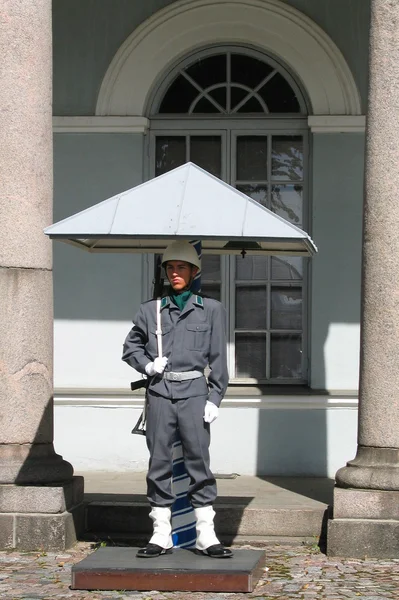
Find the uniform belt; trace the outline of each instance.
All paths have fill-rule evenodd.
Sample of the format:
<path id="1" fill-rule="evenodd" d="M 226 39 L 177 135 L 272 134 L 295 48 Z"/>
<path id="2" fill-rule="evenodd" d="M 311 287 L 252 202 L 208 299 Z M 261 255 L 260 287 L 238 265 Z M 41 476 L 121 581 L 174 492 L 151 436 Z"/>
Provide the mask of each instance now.
<path id="1" fill-rule="evenodd" d="M 199 378 L 203 376 L 203 372 L 195 370 L 191 371 L 181 372 L 174 372 L 172 371 L 163 373 L 163 379 L 170 381 L 183 381 L 195 379 Z"/>

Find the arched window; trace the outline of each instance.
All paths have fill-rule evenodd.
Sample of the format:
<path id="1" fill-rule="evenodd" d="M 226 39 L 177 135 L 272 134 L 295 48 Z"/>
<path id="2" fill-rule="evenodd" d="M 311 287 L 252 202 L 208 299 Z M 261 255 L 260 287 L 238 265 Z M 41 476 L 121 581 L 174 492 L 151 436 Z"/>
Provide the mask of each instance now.
<path id="1" fill-rule="evenodd" d="M 190 160 L 238 189 L 297 226 L 306 228 L 308 134 L 306 99 L 291 75 L 272 58 L 250 49 L 232 46 L 204 50 L 183 60 L 171 70 L 158 87 L 150 104 L 151 128 L 150 138 L 151 176 L 160 175 Z M 307 383 L 306 296 L 306 271 L 303 258 L 282 256 L 204 256 L 203 260 L 202 291 L 222 301 L 227 310 L 229 326 L 229 369 L 231 381 L 241 384 Z"/>
<path id="2" fill-rule="evenodd" d="M 249 54 L 245 54 L 236 50 L 225 51 L 192 59 L 186 64 L 180 65 L 166 91 L 162 96 L 157 110 L 158 114 L 186 114 L 190 115 L 205 114 L 233 115 L 254 114 L 273 114 L 280 113 L 300 114 L 305 112 L 303 103 L 294 83 L 276 65 Z"/>

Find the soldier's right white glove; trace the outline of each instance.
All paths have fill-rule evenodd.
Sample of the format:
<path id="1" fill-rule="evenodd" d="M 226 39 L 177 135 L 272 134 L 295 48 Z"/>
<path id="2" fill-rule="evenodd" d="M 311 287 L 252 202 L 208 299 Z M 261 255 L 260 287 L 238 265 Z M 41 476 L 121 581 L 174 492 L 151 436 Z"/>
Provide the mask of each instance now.
<path id="1" fill-rule="evenodd" d="M 205 407 L 204 414 L 203 418 L 206 423 L 210 423 L 210 424 L 215 421 L 218 416 L 219 410 L 217 406 L 213 403 L 209 401 L 207 401 Z"/>
<path id="2" fill-rule="evenodd" d="M 152 362 L 148 363 L 145 367 L 145 371 L 148 376 L 153 376 L 157 374 L 162 374 L 165 368 L 168 361 L 168 357 L 158 357 Z"/>

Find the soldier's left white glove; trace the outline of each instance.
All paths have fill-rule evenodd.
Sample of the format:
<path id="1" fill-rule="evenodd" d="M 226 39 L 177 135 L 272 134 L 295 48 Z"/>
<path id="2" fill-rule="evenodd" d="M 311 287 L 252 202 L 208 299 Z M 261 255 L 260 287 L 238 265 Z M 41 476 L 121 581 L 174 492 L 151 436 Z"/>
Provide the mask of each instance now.
<path id="1" fill-rule="evenodd" d="M 213 403 L 209 401 L 207 401 L 205 407 L 204 414 L 203 418 L 206 423 L 211 423 L 216 420 L 218 416 L 219 410 L 217 406 Z"/>
<path id="2" fill-rule="evenodd" d="M 145 371 L 148 376 L 161 375 L 165 369 L 169 358 L 165 357 L 158 357 L 152 362 L 148 363 L 145 367 Z"/>

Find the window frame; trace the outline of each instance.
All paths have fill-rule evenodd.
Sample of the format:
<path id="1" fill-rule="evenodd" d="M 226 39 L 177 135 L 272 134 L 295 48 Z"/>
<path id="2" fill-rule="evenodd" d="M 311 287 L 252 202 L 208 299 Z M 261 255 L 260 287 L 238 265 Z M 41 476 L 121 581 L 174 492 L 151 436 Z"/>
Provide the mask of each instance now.
<path id="1" fill-rule="evenodd" d="M 155 158 L 156 136 L 213 136 L 220 135 L 222 139 L 222 179 L 230 184 L 235 185 L 233 174 L 236 170 L 234 139 L 239 135 L 257 135 L 270 137 L 274 135 L 290 136 L 301 135 L 303 139 L 303 184 L 302 226 L 306 231 L 310 231 L 311 197 L 311 139 L 308 125 L 309 99 L 287 67 L 275 58 L 253 48 L 232 43 L 227 45 L 213 45 L 199 50 L 182 59 L 177 59 L 168 72 L 153 88 L 146 103 L 146 113 L 150 120 L 150 128 L 144 142 L 145 156 L 143 171 L 145 181 L 155 177 Z M 293 113 L 221 113 L 195 114 L 158 113 L 163 98 L 169 87 L 181 71 L 193 64 L 199 59 L 229 52 L 243 54 L 265 62 L 283 76 L 296 94 L 301 112 Z M 228 314 L 228 359 L 231 384 L 244 387 L 248 389 L 252 386 L 260 386 L 270 389 L 284 385 L 294 388 L 309 384 L 310 378 L 309 368 L 310 336 L 309 326 L 310 296 L 310 259 L 303 258 L 303 276 L 300 282 L 302 289 L 302 379 L 272 379 L 236 378 L 232 376 L 235 372 L 235 256 L 220 255 L 221 279 L 221 302 L 226 306 Z M 154 255 L 144 255 L 143 260 L 143 290 L 148 298 L 151 293 L 154 259 Z M 269 299 L 273 285 L 295 285 L 295 280 L 272 280 L 270 271 L 267 282 Z M 272 332 L 268 327 L 266 353 L 270 357 L 270 340 Z M 271 140 L 269 139 L 268 150 L 268 172 L 270 173 Z M 280 330 L 282 334 L 289 334 L 290 330 Z M 270 188 L 273 183 L 268 176 L 268 184 Z M 225 81 L 229 82 L 229 72 Z M 267 313 L 271 311 L 270 302 Z M 269 257 L 269 269 L 272 263 Z M 267 375 L 271 375 L 268 368 Z"/>
<path id="2" fill-rule="evenodd" d="M 159 114 L 159 109 L 163 99 L 169 87 L 183 70 L 184 70 L 200 59 L 204 59 L 218 54 L 229 53 L 236 53 L 248 56 L 267 63 L 281 74 L 296 94 L 300 108 L 300 112 L 296 113 L 279 113 L 275 112 L 262 114 L 262 118 L 274 118 L 280 114 L 285 118 L 298 118 L 308 115 L 309 102 L 305 94 L 296 81 L 294 77 L 286 66 L 281 64 L 276 58 L 248 46 L 244 46 L 237 44 L 229 44 L 227 45 L 216 45 L 208 46 L 197 51 L 182 59 L 177 60 L 167 74 L 153 91 L 147 103 L 149 118 L 176 118 L 176 113 L 165 113 Z M 216 113 L 213 117 L 217 119 L 233 118 L 231 114 Z M 259 113 L 252 113 L 252 114 L 259 119 Z M 187 114 L 187 118 L 193 118 L 193 114 Z M 242 113 L 244 118 L 251 113 Z M 227 83 L 229 80 L 229 75 L 227 75 Z M 233 113 L 235 116 L 240 113 Z"/>
<path id="3" fill-rule="evenodd" d="M 271 152 L 271 139 L 273 135 L 290 136 L 301 135 L 303 139 L 303 168 L 304 174 L 303 183 L 303 227 L 308 231 L 309 221 L 309 214 L 310 173 L 309 169 L 310 141 L 306 119 L 298 118 L 294 124 L 290 118 L 283 128 L 280 118 L 279 123 L 256 119 L 248 123 L 247 116 L 240 120 L 241 127 L 237 127 L 236 119 L 213 124 L 211 128 L 208 119 L 191 118 L 189 122 L 178 119 L 154 122 L 147 137 L 147 180 L 155 176 L 155 158 L 156 138 L 160 136 L 181 136 L 187 139 L 191 136 L 222 136 L 222 178 L 230 184 L 234 179 L 236 170 L 235 149 L 234 141 L 238 135 L 268 136 L 268 157 Z M 235 371 L 235 256 L 221 255 L 221 302 L 226 308 L 228 319 L 227 339 L 228 343 L 228 364 L 231 384 L 247 386 L 261 385 L 269 387 L 275 385 L 301 386 L 309 384 L 309 353 L 310 349 L 309 314 L 310 298 L 309 294 L 310 264 L 308 259 L 303 258 L 303 278 L 298 283 L 302 290 L 302 379 L 267 378 L 263 379 L 234 377 Z M 154 255 L 146 255 L 144 263 L 144 288 L 147 293 L 145 297 L 150 298 L 154 268 Z M 272 280 L 270 273 L 267 285 L 269 302 L 273 281 L 275 286 L 295 285 L 295 280 Z M 270 357 L 270 342 L 272 331 L 268 327 L 266 355 Z M 283 335 L 292 332 L 288 329 L 279 331 Z M 188 154 L 188 143 L 185 150 Z M 267 375 L 271 374 L 268 367 Z M 186 160 L 190 159 L 187 153 Z M 269 304 L 269 314 L 271 309 Z"/>

